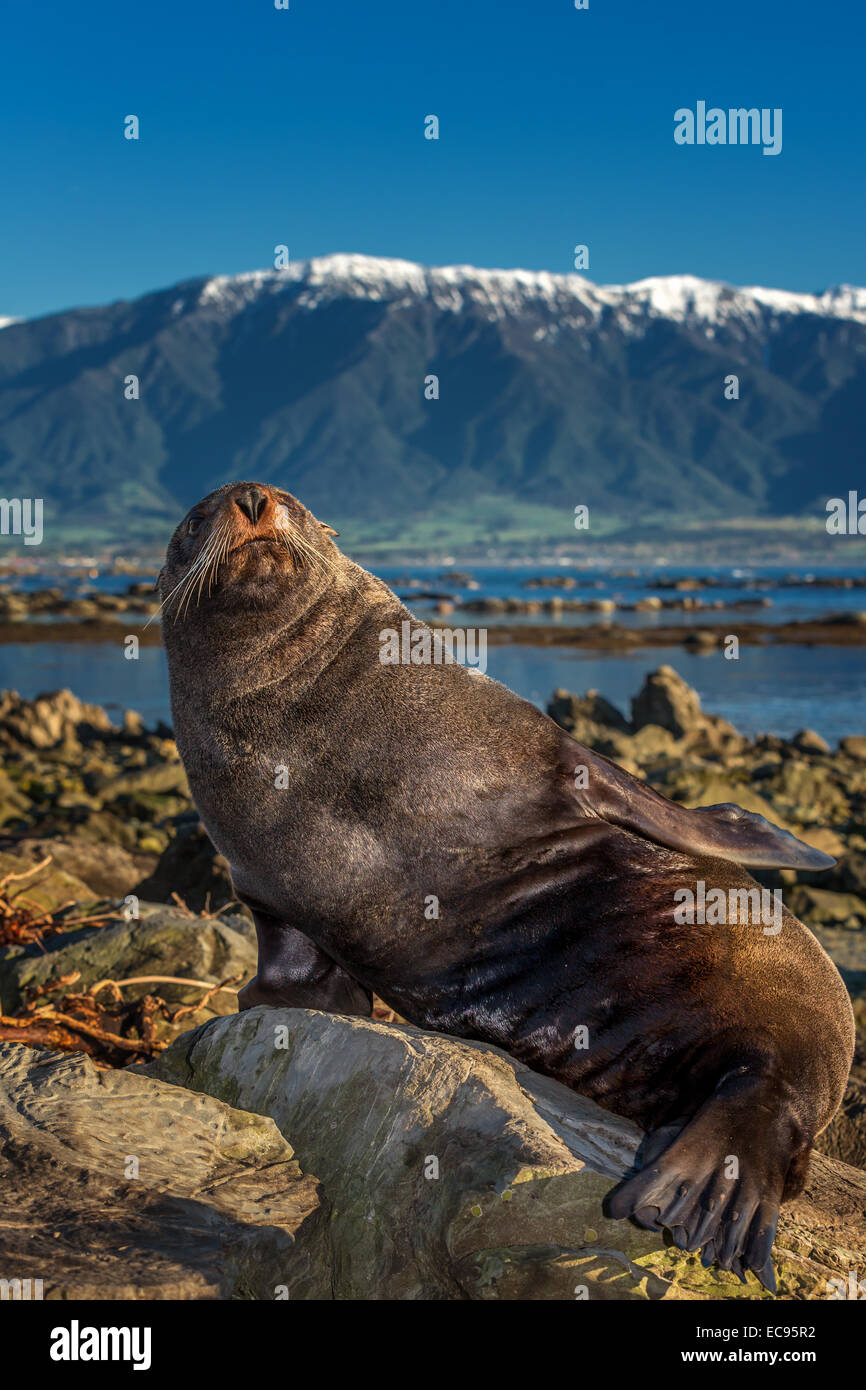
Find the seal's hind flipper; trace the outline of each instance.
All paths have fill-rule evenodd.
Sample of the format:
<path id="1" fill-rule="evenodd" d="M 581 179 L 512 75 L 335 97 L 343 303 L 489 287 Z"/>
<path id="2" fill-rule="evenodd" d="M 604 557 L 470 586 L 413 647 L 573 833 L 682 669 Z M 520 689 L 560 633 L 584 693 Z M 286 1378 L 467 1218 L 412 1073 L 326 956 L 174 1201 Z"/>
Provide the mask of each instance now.
<path id="1" fill-rule="evenodd" d="M 606 1213 L 616 1219 L 630 1217 L 645 1229 L 670 1230 L 675 1245 L 685 1251 L 700 1251 L 705 1268 L 714 1264 L 743 1278 L 750 1269 L 769 1293 L 777 1291 L 771 1252 L 788 1171 L 799 1160 L 802 1147 L 781 1107 L 767 1125 L 767 1110 L 772 1091 L 758 1078 L 739 1079 L 732 1085 L 722 1085 L 687 1125 L 653 1132 L 642 1147 L 643 1167 L 607 1195 Z"/>
<path id="2" fill-rule="evenodd" d="M 569 740 L 566 752 L 571 777 L 581 768 L 587 769 L 586 785 L 582 787 L 575 777 L 575 797 L 585 814 L 609 821 L 664 847 L 693 856 L 708 856 L 736 862 L 750 869 L 789 868 L 816 871 L 832 867 L 836 860 L 758 815 L 730 803 L 693 809 L 677 805 L 606 758 Z"/>

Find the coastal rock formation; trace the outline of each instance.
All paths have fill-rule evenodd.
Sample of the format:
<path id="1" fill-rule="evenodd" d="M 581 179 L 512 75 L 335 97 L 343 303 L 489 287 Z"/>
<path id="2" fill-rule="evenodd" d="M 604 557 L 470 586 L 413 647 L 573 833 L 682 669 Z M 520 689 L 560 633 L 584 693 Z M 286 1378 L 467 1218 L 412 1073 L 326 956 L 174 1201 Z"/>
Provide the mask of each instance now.
<path id="1" fill-rule="evenodd" d="M 99 1072 L 90 1059 L 0 1042 L 0 1169 L 5 1215 L 0 1231 L 0 1266 L 14 1296 L 62 1299 L 612 1299 L 667 1301 L 770 1297 L 751 1277 L 747 1286 L 667 1244 L 660 1235 L 604 1216 L 603 1197 L 630 1165 L 641 1135 L 637 1128 L 491 1048 L 406 1027 L 307 1011 L 258 1009 L 216 1020 L 182 1037 L 152 1065 Z M 866 1174 L 818 1155 L 805 1193 L 784 1213 L 774 1254 L 781 1299 L 823 1299 L 865 1259 Z"/>
<path id="2" fill-rule="evenodd" d="M 292 1145 L 302 1168 L 318 1177 L 331 1207 L 331 1233 L 336 1259 L 334 1294 L 340 1298 L 607 1299 L 687 1299 L 768 1297 L 752 1277 L 745 1287 L 731 1274 L 702 1268 L 699 1258 L 666 1245 L 660 1235 L 604 1217 L 602 1198 L 632 1162 L 641 1133 L 635 1126 L 516 1062 L 497 1049 L 401 1026 L 308 1011 L 259 1009 L 212 1021 L 178 1041 L 143 1072 L 219 1098 L 238 1108 L 271 1117 Z M 806 1192 L 783 1216 L 775 1257 L 781 1297 L 827 1298 L 827 1281 L 866 1261 L 866 1175 L 818 1155 Z"/>
<path id="3" fill-rule="evenodd" d="M 131 1071 L 99 1071 L 87 1057 L 34 1050 L 16 1043 L 0 1043 L 0 1175 L 4 1213 L 0 1236 L 0 1271 L 12 1296 L 70 1300 L 285 1298 L 330 1298 L 332 1261 L 326 1210 L 318 1181 L 302 1173 L 290 1146 L 270 1119 L 235 1109 L 217 1100 Z"/>
<path id="4" fill-rule="evenodd" d="M 0 996 L 10 1047 L 41 1036 L 21 1023 L 35 1007 L 65 1009 L 64 990 L 87 992 L 101 980 L 121 981 L 124 1009 L 100 1015 L 100 1026 L 124 1034 L 126 1051 L 70 1031 L 50 1046 L 89 1050 L 98 1065 L 140 1075 L 129 1059 L 158 1056 L 152 1073 L 275 1118 L 308 1174 L 340 1240 L 339 1255 L 324 1254 L 329 1288 L 348 1298 L 369 1279 L 403 1297 L 572 1297 L 579 1282 L 592 1297 L 681 1298 L 759 1296 L 756 1287 L 699 1267 L 655 1236 L 603 1218 L 600 1197 L 621 1170 L 637 1134 L 608 1113 L 594 1111 L 589 1130 L 585 1102 L 491 1050 L 403 1027 L 301 1013 L 234 1016 L 236 988 L 256 970 L 252 923 L 232 902 L 227 871 L 193 810 L 169 729 L 147 729 L 131 711 L 118 723 L 64 692 L 33 701 L 0 696 L 0 880 L 8 875 L 7 900 L 55 915 L 41 942 L 0 935 Z M 852 996 L 860 1036 L 853 1074 L 841 1111 L 818 1143 L 824 1154 L 866 1168 L 866 758 L 855 734 L 830 751 L 816 735 L 746 737 L 702 709 L 696 695 L 669 667 L 650 675 L 627 717 L 598 693 L 556 692 L 549 713 L 582 742 L 622 763 L 670 797 L 690 805 L 732 800 L 787 826 L 839 859 L 825 874 L 769 873 L 761 876 L 813 930 L 836 962 Z M 808 1192 L 786 1214 L 780 1239 L 782 1291 L 804 1297 L 856 1259 L 864 1267 L 862 1178 L 817 1158 Z M 245 1296 L 251 1287 L 232 1275 L 219 1283 L 210 1264 L 177 1287 L 214 1291 L 183 1296 Z M 76 1157 L 57 1191 L 91 1190 Z M 417 1156 L 438 1159 L 440 1178 L 418 1176 Z M 125 981 L 154 976 L 200 981 L 199 985 Z M 139 920 L 125 920 L 122 900 L 137 895 Z M 102 1286 L 123 1288 L 120 1263 Z M 66 1051 L 67 1062 L 93 1069 L 92 1061 Z M 74 926 L 83 911 L 102 913 L 100 920 Z M 210 1019 L 207 1027 L 176 1042 L 189 1027 Z M 73 1289 L 84 1266 L 66 1267 Z M 558 1118 L 545 1109 L 554 1085 Z M 159 1013 L 149 991 L 171 1006 Z M 286 1024 L 282 1047 L 272 1029 Z M 238 980 L 209 997 L 209 987 Z"/>
<path id="5" fill-rule="evenodd" d="M 632 701 L 632 727 L 636 731 L 651 723 L 667 730 L 679 739 L 703 719 L 700 700 L 695 690 L 691 687 L 669 666 L 662 666 L 647 676 L 642 688 Z"/>
<path id="6" fill-rule="evenodd" d="M 0 947 L 0 1012 L 7 1015 L 17 1012 L 32 990 L 43 989 L 50 982 L 75 975 L 76 990 L 86 990 L 100 980 L 122 981 L 145 976 L 145 982 L 124 989 L 124 998 L 133 999 L 157 991 L 168 1002 L 186 1003 L 201 1000 L 201 991 L 147 977 L 165 977 L 206 981 L 215 985 L 230 978 L 236 980 L 231 989 L 215 995 L 208 1003 L 204 1016 L 236 1010 L 236 990 L 255 973 L 257 955 L 254 929 L 251 920 L 239 914 L 206 918 L 159 904 L 139 903 L 138 918 L 51 935 L 40 944 Z"/>

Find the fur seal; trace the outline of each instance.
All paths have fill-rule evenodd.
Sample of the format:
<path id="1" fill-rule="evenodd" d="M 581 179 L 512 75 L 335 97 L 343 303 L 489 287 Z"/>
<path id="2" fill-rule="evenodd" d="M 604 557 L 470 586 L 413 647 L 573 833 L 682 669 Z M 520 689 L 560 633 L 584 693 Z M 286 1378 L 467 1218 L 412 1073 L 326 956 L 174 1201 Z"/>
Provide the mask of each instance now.
<path id="1" fill-rule="evenodd" d="M 241 994 L 241 1007 L 270 1003 L 369 1015 L 373 990 L 415 1025 L 492 1043 L 641 1125 L 647 1133 L 637 1169 L 609 1196 L 609 1213 L 672 1232 L 676 1244 L 774 1289 L 771 1251 L 780 1203 L 803 1189 L 811 1145 L 840 1104 L 853 1052 L 853 1016 L 842 980 L 812 933 L 781 909 L 778 930 L 765 930 L 744 905 L 757 885 L 743 867 L 823 868 L 834 861 L 763 819 L 733 806 L 682 809 L 570 737 L 546 715 L 499 684 L 458 664 L 383 664 L 382 634 L 416 621 L 387 587 L 339 552 L 326 528 L 288 492 L 264 484 L 236 483 L 215 491 L 194 507 L 173 534 L 160 580 L 176 739 L 203 822 L 230 867 L 236 891 L 254 912 L 259 944 L 258 974 Z M 735 904 L 720 921 L 683 920 L 676 903 L 700 888 Z"/>

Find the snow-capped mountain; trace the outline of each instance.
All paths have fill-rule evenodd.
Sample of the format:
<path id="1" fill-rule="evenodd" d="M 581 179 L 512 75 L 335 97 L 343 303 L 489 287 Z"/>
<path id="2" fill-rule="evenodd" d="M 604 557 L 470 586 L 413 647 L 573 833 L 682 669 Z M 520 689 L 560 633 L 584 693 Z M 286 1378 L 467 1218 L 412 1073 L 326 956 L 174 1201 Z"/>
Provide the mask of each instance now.
<path id="1" fill-rule="evenodd" d="M 808 513 L 863 479 L 866 289 L 844 286 L 814 294 L 731 286 L 690 276 L 656 277 L 621 286 L 597 286 L 579 274 L 420 265 L 357 255 L 334 255 L 264 271 L 194 280 L 130 301 L 0 326 L 0 485 L 4 496 L 37 492 L 69 522 L 85 527 L 106 519 L 139 526 L 173 516 L 204 492 L 231 477 L 260 477 L 281 483 L 332 520 L 393 518 L 458 507 L 469 521 L 478 499 L 500 498 L 505 506 L 591 504 L 602 517 Z"/>
<path id="2" fill-rule="evenodd" d="M 596 322 L 611 311 L 625 324 L 653 316 L 716 326 L 733 320 L 754 321 L 767 313 L 780 315 L 802 313 L 866 323 L 866 289 L 843 285 L 814 295 L 758 287 L 740 288 L 688 275 L 653 277 L 625 285 L 597 286 L 582 275 L 518 270 L 492 270 L 461 266 L 427 268 L 413 262 L 357 255 L 332 255 L 292 264 L 284 270 L 262 270 L 234 276 L 218 276 L 203 282 L 198 292 L 198 303 L 237 312 L 260 296 L 291 293 L 302 287 L 299 302 L 309 309 L 339 297 L 391 302 L 403 299 L 427 299 L 445 311 L 458 313 L 471 304 L 495 319 L 541 307 L 565 314 L 576 309 L 588 311 Z"/>

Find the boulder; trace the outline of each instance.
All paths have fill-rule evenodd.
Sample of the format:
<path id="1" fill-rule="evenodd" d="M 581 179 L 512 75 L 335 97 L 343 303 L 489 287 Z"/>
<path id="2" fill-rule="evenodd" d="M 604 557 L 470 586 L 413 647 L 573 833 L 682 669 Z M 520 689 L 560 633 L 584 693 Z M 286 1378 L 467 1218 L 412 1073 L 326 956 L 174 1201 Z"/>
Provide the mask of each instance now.
<path id="1" fill-rule="evenodd" d="M 683 642 L 684 647 L 689 650 L 701 653 L 706 653 L 721 646 L 721 638 L 719 634 L 709 629 L 698 629 L 688 633 Z"/>
<path id="2" fill-rule="evenodd" d="M 866 1034 L 860 1031 L 852 1071 L 840 1109 L 830 1125 L 818 1139 L 817 1146 L 821 1151 L 851 1165 L 866 1169 Z"/>
<path id="3" fill-rule="evenodd" d="M 574 695 L 563 689 L 557 689 L 547 707 L 547 713 L 562 727 L 570 732 L 578 721 L 586 721 L 626 734 L 630 732 L 630 726 L 619 710 L 609 702 L 596 690 L 588 690 L 584 696 Z"/>
<path id="4" fill-rule="evenodd" d="M 828 754 L 830 750 L 829 744 L 818 734 L 814 731 L 809 729 L 800 729 L 791 740 L 792 745 L 800 751 L 808 753 Z"/>
<path id="5" fill-rule="evenodd" d="M 62 745 L 74 746 L 96 734 L 112 733 L 114 727 L 102 707 L 83 703 L 67 689 L 39 696 L 33 701 L 23 700 L 15 691 L 4 691 L 0 697 L 0 743 L 4 746 L 21 746 L 36 749 L 52 749 Z"/>
<path id="6" fill-rule="evenodd" d="M 856 926 L 866 924 L 866 902 L 853 894 L 835 892 L 805 884 L 797 884 L 786 896 L 786 903 L 791 912 L 810 925 L 823 924 L 834 926 L 845 924 Z"/>
<path id="7" fill-rule="evenodd" d="M 691 807 L 732 803 L 763 816 L 785 829 L 789 829 L 776 809 L 760 794 L 752 789 L 748 781 L 735 781 L 717 773 L 714 768 L 702 775 L 682 778 L 676 784 L 676 799 Z"/>
<path id="8" fill-rule="evenodd" d="M 841 752 L 849 757 L 861 762 L 866 762 L 866 736 L 849 736 L 840 740 L 839 747 Z"/>
<path id="9" fill-rule="evenodd" d="M 153 975 L 188 978 L 215 983 L 240 974 L 239 987 L 256 972 L 257 950 L 253 924 L 239 913 L 220 918 L 195 917 L 173 906 L 139 903 L 139 920 L 121 920 L 103 927 L 88 927 L 44 939 L 43 947 L 9 948 L 0 954 L 0 1013 L 13 1014 L 25 1000 L 28 990 L 78 971 L 77 990 L 85 990 L 101 979 L 121 980 Z M 192 1003 L 202 998 L 202 991 L 187 986 L 151 983 L 124 989 L 124 1000 L 157 992 L 168 1002 Z M 209 1015 L 236 1009 L 235 994 L 221 991 L 205 1007 Z"/>
<path id="10" fill-rule="evenodd" d="M 840 782 L 838 774 L 833 767 L 822 762 L 818 763 L 798 755 L 785 758 L 775 775 L 766 782 L 767 789 L 786 809 L 791 818 L 803 824 L 845 822 L 850 814 L 849 788 Z"/>
<path id="11" fill-rule="evenodd" d="M 631 738 L 629 745 L 630 756 L 639 763 L 674 754 L 676 749 L 676 739 L 670 731 L 655 724 L 647 723 Z"/>
<path id="12" fill-rule="evenodd" d="M 641 689 L 632 701 L 632 723 L 636 731 L 649 724 L 656 725 L 669 731 L 676 738 L 680 738 L 703 720 L 703 714 L 698 693 L 684 681 L 672 667 L 663 666 L 648 674 Z"/>
<path id="13" fill-rule="evenodd" d="M 702 1268 L 699 1257 L 678 1251 L 659 1234 L 604 1216 L 602 1199 L 632 1164 L 641 1135 L 638 1128 L 491 1047 L 403 1026 L 300 1010 L 258 1009 L 214 1020 L 179 1040 L 140 1072 L 223 1100 L 236 1108 L 271 1117 L 292 1144 L 303 1171 L 316 1173 L 331 1206 L 335 1296 L 342 1299 L 574 1299 L 582 1288 L 590 1299 L 655 1300 L 769 1298 L 752 1276 L 744 1287 L 732 1274 Z M 805 1194 L 785 1210 L 774 1254 L 781 1297 L 826 1299 L 828 1281 L 866 1263 L 866 1175 L 818 1154 Z"/>
<path id="14" fill-rule="evenodd" d="M 0 1229 L 0 1270 L 6 1280 L 41 1280 L 43 1298 L 62 1300 L 329 1298 L 331 1261 L 327 1213 L 318 1181 L 302 1173 L 290 1146 L 271 1120 L 132 1071 L 98 1071 L 87 1057 L 34 1050 L 16 1043 L 0 1043 L 0 1176 L 4 1213 Z"/>
<path id="15" fill-rule="evenodd" d="M 135 890 L 138 895 L 152 901 L 169 901 L 175 893 L 194 911 L 214 910 L 236 900 L 227 861 L 217 852 L 194 811 L 175 818 L 176 833 L 169 841 L 152 872 L 140 882 Z"/>
<path id="16" fill-rule="evenodd" d="M 54 868 L 74 877 L 95 898 L 120 899 L 131 893 L 144 874 L 150 874 L 156 866 L 156 855 L 133 853 L 108 841 L 97 842 L 86 838 L 58 838 L 47 839 L 26 839 L 18 842 L 14 853 L 23 861 L 39 862 L 50 855 Z"/>
<path id="17" fill-rule="evenodd" d="M 7 879 L 6 891 L 12 899 L 27 903 L 35 911 L 53 912 L 71 903 L 92 903 L 97 896 L 85 882 L 53 860 L 43 868 L 34 872 L 37 863 L 51 855 L 50 848 L 34 862 L 34 855 L 17 847 L 14 851 L 0 852 L 0 880 Z"/>
<path id="18" fill-rule="evenodd" d="M 841 886 L 846 890 L 866 898 L 866 852 L 851 850 L 841 859 L 836 872 Z"/>

